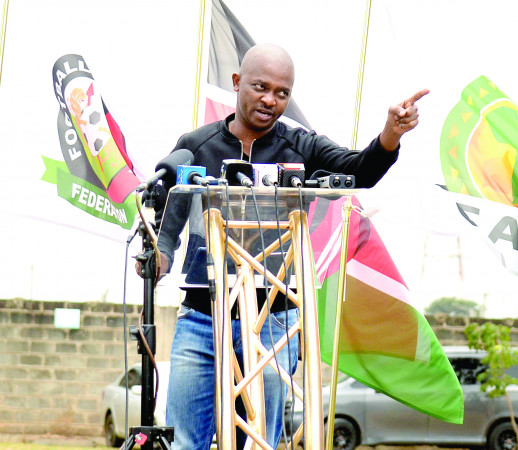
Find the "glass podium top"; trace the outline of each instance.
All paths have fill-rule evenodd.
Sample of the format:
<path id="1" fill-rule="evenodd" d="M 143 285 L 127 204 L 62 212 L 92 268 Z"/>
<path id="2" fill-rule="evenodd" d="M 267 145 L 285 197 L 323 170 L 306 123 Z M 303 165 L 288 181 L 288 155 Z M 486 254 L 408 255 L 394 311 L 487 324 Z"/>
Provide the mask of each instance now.
<path id="1" fill-rule="evenodd" d="M 264 186 L 250 188 L 242 186 L 209 185 L 209 188 L 197 185 L 176 185 L 171 188 L 170 193 L 186 194 L 201 193 L 206 194 L 210 192 L 211 195 L 227 195 L 227 189 L 230 196 L 235 196 L 252 195 L 252 188 L 257 196 L 273 196 L 276 188 Z M 362 191 L 362 189 L 344 189 L 322 188 L 307 188 L 300 189 L 303 196 L 320 197 L 334 199 L 345 196 L 355 195 Z M 293 187 L 278 187 L 277 191 L 280 196 L 284 197 L 299 198 L 299 189 Z"/>
<path id="2" fill-rule="evenodd" d="M 162 232 L 178 235 L 187 219 L 190 218 L 190 236 L 198 236 L 197 245 L 205 246 L 205 223 L 202 213 L 209 208 L 219 210 L 224 222 L 230 225 L 225 229 L 233 239 L 252 255 L 258 255 L 266 246 L 279 241 L 281 233 L 284 233 L 291 213 L 303 210 L 318 222 L 326 217 L 332 203 L 343 204 L 345 198 L 359 193 L 362 189 L 302 188 L 287 188 L 257 187 L 251 188 L 239 186 L 211 185 L 208 188 L 196 185 L 177 185 L 170 189 L 166 207 L 167 212 L 162 225 Z M 283 255 L 291 242 L 287 241 L 284 247 L 268 256 L 268 267 L 277 270 L 282 263 Z M 186 284 L 204 285 L 207 280 L 197 281 L 198 275 L 191 280 L 187 272 Z M 205 268 L 204 263 L 192 265 Z M 342 210 L 340 207 L 337 211 L 340 215 Z M 200 252 L 198 248 L 195 260 Z M 241 222 L 248 222 L 241 227 Z M 207 251 L 203 247 L 201 253 Z M 285 225 L 281 226 L 282 221 Z"/>
<path id="3" fill-rule="evenodd" d="M 182 202 L 182 197 L 201 197 L 202 210 L 213 208 L 220 209 L 225 217 L 236 220 L 257 220 L 257 213 L 259 212 L 261 220 L 287 220 L 291 211 L 303 209 L 307 211 L 311 203 L 318 199 L 325 199 L 329 201 L 334 201 L 360 193 L 361 189 L 304 188 L 299 189 L 291 187 L 283 188 L 265 187 L 257 187 L 251 188 L 239 186 L 213 186 L 205 187 L 194 185 L 176 185 L 170 191 L 170 201 L 175 198 L 177 202 Z"/>

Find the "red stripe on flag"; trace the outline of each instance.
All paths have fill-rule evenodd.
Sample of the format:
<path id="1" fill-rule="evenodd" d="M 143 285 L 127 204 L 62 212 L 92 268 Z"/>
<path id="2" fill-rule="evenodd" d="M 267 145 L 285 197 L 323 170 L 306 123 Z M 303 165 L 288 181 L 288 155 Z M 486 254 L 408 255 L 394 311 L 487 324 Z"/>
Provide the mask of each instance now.
<path id="1" fill-rule="evenodd" d="M 404 281 L 379 235 L 370 220 L 365 217 L 360 217 L 360 223 L 358 229 L 358 239 L 356 251 L 353 257 L 357 261 L 389 277 L 403 285 L 406 286 Z"/>
<path id="2" fill-rule="evenodd" d="M 120 128 L 114 119 L 110 112 L 105 109 L 105 114 L 110 130 L 112 136 L 123 158 L 130 169 L 133 170 L 133 164 L 127 153 L 126 149 L 124 136 Z"/>
<path id="3" fill-rule="evenodd" d="M 109 197 L 112 201 L 117 203 L 121 203 L 139 186 L 140 182 L 131 170 L 126 166 L 121 169 L 119 173 L 117 173 L 111 181 L 106 191 Z"/>
<path id="4" fill-rule="evenodd" d="M 208 124 L 225 118 L 229 115 L 235 112 L 235 108 L 212 100 L 208 98 L 206 98 L 205 116 L 204 120 L 204 124 Z"/>

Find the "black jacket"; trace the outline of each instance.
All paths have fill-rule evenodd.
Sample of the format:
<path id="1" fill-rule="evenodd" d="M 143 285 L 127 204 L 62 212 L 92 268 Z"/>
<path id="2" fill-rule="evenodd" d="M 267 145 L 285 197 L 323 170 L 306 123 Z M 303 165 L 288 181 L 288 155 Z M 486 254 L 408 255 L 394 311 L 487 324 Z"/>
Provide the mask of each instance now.
<path id="1" fill-rule="evenodd" d="M 279 121 L 269 133 L 253 142 L 249 159 L 242 151 L 242 143 L 229 131 L 228 124 L 235 117 L 231 115 L 227 119 L 204 126 L 195 131 L 182 136 L 173 151 L 184 148 L 190 150 L 194 156 L 193 165 L 206 167 L 208 175 L 219 177 L 221 172 L 221 162 L 225 159 L 238 159 L 247 160 L 252 163 L 304 163 L 306 180 L 317 170 L 323 170 L 333 173 L 341 173 L 355 176 L 357 188 L 370 188 L 378 182 L 397 159 L 399 150 L 388 152 L 380 145 L 378 136 L 362 151 L 353 151 L 338 145 L 324 136 L 299 128 L 293 128 Z M 180 246 L 179 236 L 189 217 L 189 242 L 182 271 L 186 274 L 193 269 L 200 269 L 203 274 L 206 268 L 198 260 L 193 264 L 199 247 L 205 247 L 205 233 L 204 222 L 201 218 L 202 210 L 200 196 L 196 195 L 189 199 L 181 195 L 174 199 L 170 199 L 166 210 L 157 212 L 161 223 L 157 248 L 166 255 L 172 267 L 174 251 Z M 206 292 L 188 291 L 184 304 L 205 313 L 210 314 L 210 303 Z"/>
<path id="2" fill-rule="evenodd" d="M 249 163 L 304 163 L 306 180 L 318 169 L 355 176 L 357 188 L 368 188 L 374 186 L 383 176 L 398 157 L 398 150 L 389 153 L 379 144 L 379 138 L 374 139 L 364 151 L 352 151 L 338 145 L 323 135 L 318 135 L 313 131 L 307 131 L 301 128 L 292 128 L 282 122 L 278 121 L 270 132 L 253 142 Z M 221 163 L 223 159 L 248 159 L 247 155 L 243 155 L 241 142 L 229 131 L 228 124 L 235 116 L 231 115 L 226 120 L 213 123 L 202 127 L 181 137 L 174 150 L 182 148 L 190 150 L 194 155 L 194 165 L 207 167 L 207 175 L 220 176 Z"/>

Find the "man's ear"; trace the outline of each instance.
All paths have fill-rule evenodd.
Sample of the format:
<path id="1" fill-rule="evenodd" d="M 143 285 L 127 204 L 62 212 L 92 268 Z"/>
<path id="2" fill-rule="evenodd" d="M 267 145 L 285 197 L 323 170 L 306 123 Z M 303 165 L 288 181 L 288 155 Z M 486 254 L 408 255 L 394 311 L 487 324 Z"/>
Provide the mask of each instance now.
<path id="1" fill-rule="evenodd" d="M 239 74 L 235 73 L 232 76 L 233 86 L 233 90 L 236 92 L 240 91 L 239 90 L 239 86 L 240 78 Z"/>

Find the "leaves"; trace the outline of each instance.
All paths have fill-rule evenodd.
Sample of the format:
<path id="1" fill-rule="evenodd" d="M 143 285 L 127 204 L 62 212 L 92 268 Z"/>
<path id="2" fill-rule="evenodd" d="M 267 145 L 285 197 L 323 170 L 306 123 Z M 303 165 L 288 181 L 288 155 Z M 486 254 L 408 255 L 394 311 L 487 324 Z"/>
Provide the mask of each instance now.
<path id="1" fill-rule="evenodd" d="M 489 322 L 487 322 L 482 325 L 475 323 L 470 323 L 465 329 L 465 334 L 468 340 L 468 346 L 473 349 L 486 351 L 487 355 L 483 357 L 481 361 L 487 366 L 486 370 L 477 375 L 477 379 L 481 382 L 481 390 L 493 398 L 506 395 L 506 390 L 509 385 L 518 385 L 518 379 L 514 378 L 507 374 L 507 371 L 511 366 L 518 365 L 518 352 L 511 347 L 510 338 L 510 328 L 504 325 L 499 325 Z"/>

